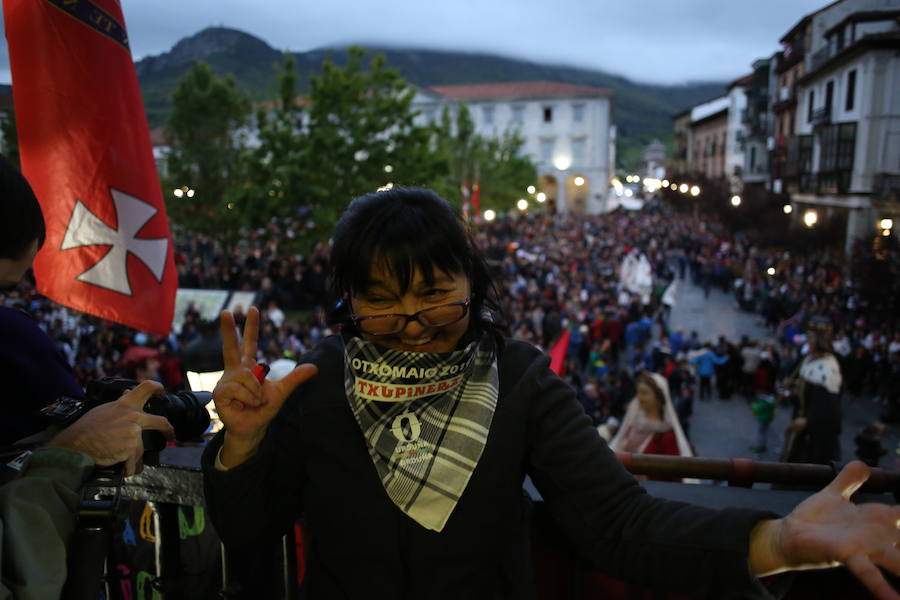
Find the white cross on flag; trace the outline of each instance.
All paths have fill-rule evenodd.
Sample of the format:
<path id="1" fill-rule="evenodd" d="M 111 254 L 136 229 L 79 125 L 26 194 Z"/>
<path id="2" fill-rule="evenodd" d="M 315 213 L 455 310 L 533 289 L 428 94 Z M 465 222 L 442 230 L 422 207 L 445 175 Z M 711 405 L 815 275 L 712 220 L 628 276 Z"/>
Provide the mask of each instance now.
<path id="1" fill-rule="evenodd" d="M 41 203 L 47 228 L 46 240 L 34 263 L 39 291 L 61 304 L 140 329 L 164 335 L 170 331 L 177 283 L 170 235 L 144 111 L 119 1 L 115 0 L 3 0 L 3 11 L 10 57 L 22 169 Z"/>

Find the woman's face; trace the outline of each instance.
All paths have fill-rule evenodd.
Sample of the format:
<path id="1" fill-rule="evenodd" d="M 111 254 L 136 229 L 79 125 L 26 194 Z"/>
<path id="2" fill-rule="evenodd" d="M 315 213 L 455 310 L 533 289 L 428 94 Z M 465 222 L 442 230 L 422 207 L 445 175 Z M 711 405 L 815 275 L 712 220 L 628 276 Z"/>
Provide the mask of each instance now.
<path id="1" fill-rule="evenodd" d="M 368 287 L 363 291 L 351 296 L 352 312 L 358 316 L 368 316 L 384 314 L 400 314 L 411 315 L 421 310 L 468 299 L 471 293 L 471 286 L 467 277 L 461 273 L 449 274 L 439 270 L 434 271 L 435 280 L 429 284 L 418 269 L 414 273 L 409 287 L 404 293 L 396 279 L 382 267 L 373 267 Z M 375 335 L 361 332 L 362 338 L 395 350 L 437 353 L 453 351 L 469 327 L 470 317 L 468 312 L 461 320 L 441 327 L 424 326 L 417 320 L 410 320 L 403 330 L 395 334 Z"/>
<path id="2" fill-rule="evenodd" d="M 652 387 L 645 383 L 638 383 L 637 388 L 636 395 L 640 407 L 645 414 L 661 415 L 662 409 L 661 405 Z"/>

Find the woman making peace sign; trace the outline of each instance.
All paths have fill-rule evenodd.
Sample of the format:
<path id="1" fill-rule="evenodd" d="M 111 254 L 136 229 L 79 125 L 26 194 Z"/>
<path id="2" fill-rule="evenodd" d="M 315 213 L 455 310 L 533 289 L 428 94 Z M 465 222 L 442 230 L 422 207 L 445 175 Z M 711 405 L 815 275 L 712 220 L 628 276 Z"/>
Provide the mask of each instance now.
<path id="1" fill-rule="evenodd" d="M 761 511 L 737 509 L 717 511 L 651 497 L 623 467 L 599 436 L 569 387 L 549 369 L 549 358 L 530 345 L 502 337 L 491 321 L 488 310 L 497 307 L 487 268 L 448 203 L 427 190 L 396 189 L 356 198 L 336 226 L 331 256 L 332 286 L 343 302 L 334 317 L 343 324 L 341 334 L 328 337 L 302 359 L 304 363 L 281 381 L 260 383 L 254 376 L 259 313 L 251 309 L 240 344 L 230 314 L 222 313 L 225 372 L 213 395 L 226 429 L 209 444 L 203 459 L 208 505 L 217 530 L 225 542 L 244 545 L 277 540 L 303 512 L 311 536 L 304 586 L 310 598 L 534 598 L 528 526 L 522 492 L 523 478 L 530 475 L 567 536 L 591 563 L 616 578 L 712 598 L 766 597 L 757 576 L 789 569 L 845 564 L 881 599 L 898 599 L 875 565 L 900 572 L 897 525 L 900 509 L 881 505 L 855 506 L 846 500 L 868 476 L 863 464 L 851 463 L 826 489 L 808 499 L 785 518 Z"/>

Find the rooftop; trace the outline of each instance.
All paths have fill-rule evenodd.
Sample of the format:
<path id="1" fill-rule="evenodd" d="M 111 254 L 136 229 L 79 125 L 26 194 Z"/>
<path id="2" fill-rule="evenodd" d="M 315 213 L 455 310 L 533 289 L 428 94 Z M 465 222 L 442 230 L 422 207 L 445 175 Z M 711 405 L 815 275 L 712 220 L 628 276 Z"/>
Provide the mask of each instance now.
<path id="1" fill-rule="evenodd" d="M 463 100 L 492 99 L 539 98 L 556 97 L 608 97 L 612 95 L 612 89 L 545 81 L 526 81 L 522 82 L 495 83 L 433 86 L 426 90 L 447 98 Z"/>

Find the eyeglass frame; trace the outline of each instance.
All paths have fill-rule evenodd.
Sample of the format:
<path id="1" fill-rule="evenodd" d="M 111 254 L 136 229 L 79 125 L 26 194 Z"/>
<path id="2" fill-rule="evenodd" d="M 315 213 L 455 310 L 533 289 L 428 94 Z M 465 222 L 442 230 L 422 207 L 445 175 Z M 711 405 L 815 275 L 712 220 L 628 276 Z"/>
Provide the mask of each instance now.
<path id="1" fill-rule="evenodd" d="M 471 304 L 472 296 L 468 296 L 465 300 L 438 305 L 420 310 L 412 314 L 396 313 L 392 313 L 376 315 L 368 315 L 362 316 L 351 313 L 350 318 L 354 325 L 364 333 L 375 336 L 393 335 L 402 332 L 411 321 L 415 321 L 424 327 L 444 327 L 458 322 L 464 318 L 469 314 L 469 309 Z M 460 317 L 455 320 L 439 325 L 432 325 L 424 323 L 419 318 L 422 313 L 440 308 L 450 307 L 451 306 L 463 306 L 463 311 Z M 359 326 L 359 322 L 362 321 L 387 317 L 399 317 L 405 319 L 401 327 L 395 331 L 387 333 L 371 333 L 363 330 Z"/>

